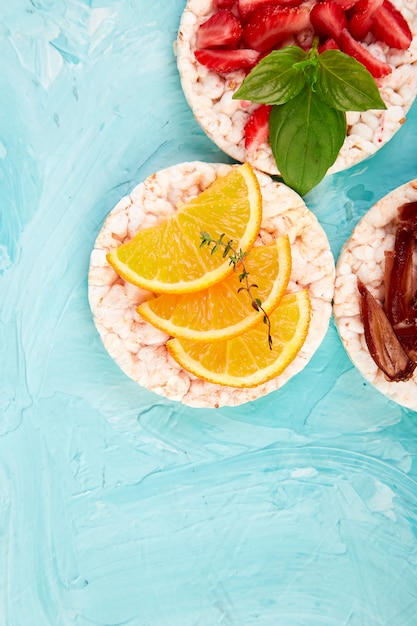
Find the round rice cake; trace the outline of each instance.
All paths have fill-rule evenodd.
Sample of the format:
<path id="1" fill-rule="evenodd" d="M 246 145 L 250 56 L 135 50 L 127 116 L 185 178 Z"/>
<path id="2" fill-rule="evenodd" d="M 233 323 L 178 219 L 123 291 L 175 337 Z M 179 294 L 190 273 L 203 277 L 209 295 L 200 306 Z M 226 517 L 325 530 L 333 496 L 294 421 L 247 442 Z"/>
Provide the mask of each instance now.
<path id="1" fill-rule="evenodd" d="M 107 351 L 127 376 L 156 393 L 191 406 L 213 408 L 238 405 L 255 399 L 279 388 L 306 366 L 325 336 L 331 316 L 331 304 L 334 290 L 335 266 L 327 237 L 314 214 L 308 210 L 300 196 L 283 184 L 274 181 L 266 174 L 256 171 L 261 190 L 263 203 L 263 219 L 256 245 L 269 243 L 282 234 L 288 233 L 292 252 L 292 271 L 288 290 L 293 292 L 307 287 L 311 302 L 312 314 L 309 332 L 303 347 L 286 370 L 275 379 L 251 389 L 240 389 L 208 383 L 183 370 L 171 357 L 166 348 L 167 335 L 152 326 L 138 315 L 135 308 L 149 296 L 148 292 L 124 281 L 107 262 L 106 253 L 135 236 L 139 229 L 153 225 L 158 220 L 175 212 L 177 207 L 195 197 L 220 176 L 224 176 L 234 165 L 190 162 L 172 166 L 153 174 L 134 188 L 131 194 L 121 199 L 109 214 L 97 238 L 91 255 L 88 279 L 88 297 L 95 324 Z"/>
<path id="2" fill-rule="evenodd" d="M 244 70 L 220 74 L 210 70 L 196 61 L 194 54 L 196 47 L 196 31 L 215 11 L 212 0 L 189 0 L 181 18 L 175 49 L 182 88 L 188 103 L 196 119 L 209 138 L 224 152 L 239 162 L 250 162 L 255 168 L 273 175 L 279 174 L 269 143 L 264 143 L 254 151 L 245 150 L 244 141 L 244 128 L 249 116 L 258 105 L 245 101 L 231 99 L 233 94 L 241 84 L 246 74 Z M 417 94 L 417 0 L 392 0 L 393 4 L 400 10 L 407 21 L 413 34 L 413 40 L 408 50 L 403 51 L 392 49 L 368 35 L 365 45 L 374 56 L 392 66 L 392 73 L 379 81 L 380 92 L 388 110 L 373 110 L 347 113 L 347 136 L 335 162 L 328 171 L 329 175 L 354 165 L 373 154 L 391 139 L 406 120 L 406 115 Z M 312 41 L 312 32 L 302 32 L 295 38 L 289 38 L 284 44 L 306 45 Z M 306 4 L 312 5 L 317 0 L 306 0 Z"/>
<path id="3" fill-rule="evenodd" d="M 375 204 L 358 223 L 349 239 L 343 247 L 337 262 L 334 302 L 333 309 L 336 326 L 348 355 L 363 377 L 382 393 L 399 404 L 417 411 L 417 369 L 409 380 L 404 382 L 394 382 L 387 380 L 370 355 L 364 336 L 364 329 L 360 314 L 360 297 L 357 285 L 357 277 L 361 280 L 379 302 L 383 302 L 385 289 L 384 284 L 385 252 L 394 249 L 395 235 L 399 222 L 397 208 L 405 203 L 417 201 L 417 178 L 395 189 Z"/>

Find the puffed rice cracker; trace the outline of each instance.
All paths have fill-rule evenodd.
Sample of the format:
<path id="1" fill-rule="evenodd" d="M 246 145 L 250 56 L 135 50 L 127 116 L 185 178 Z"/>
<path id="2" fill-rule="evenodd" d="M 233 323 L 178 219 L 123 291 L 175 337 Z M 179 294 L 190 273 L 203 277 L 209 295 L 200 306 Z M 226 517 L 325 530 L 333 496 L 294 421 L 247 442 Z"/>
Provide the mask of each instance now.
<path id="1" fill-rule="evenodd" d="M 106 259 L 107 252 L 133 237 L 139 228 L 152 225 L 161 217 L 173 213 L 178 205 L 196 196 L 218 177 L 226 174 L 233 165 L 191 162 L 172 166 L 152 175 L 135 187 L 130 195 L 121 199 L 108 216 L 97 238 L 91 255 L 88 279 L 88 295 L 94 321 L 106 349 L 125 374 L 142 386 L 158 394 L 194 407 L 235 406 L 258 398 L 281 387 L 292 377 L 305 367 L 323 340 L 330 320 L 335 274 L 334 262 L 327 238 L 317 219 L 307 208 L 300 196 L 281 183 L 275 182 L 266 174 L 256 172 L 260 184 L 263 201 L 263 220 L 257 243 L 267 244 L 280 235 L 288 232 L 292 251 L 292 272 L 288 289 L 293 292 L 307 287 L 311 299 L 312 315 L 309 333 L 304 345 L 294 360 L 279 377 L 252 389 L 239 389 L 208 383 L 183 370 L 170 356 L 165 345 L 168 336 L 143 320 L 136 312 L 136 307 L 149 296 L 148 292 L 126 282 L 111 268 Z"/>
<path id="2" fill-rule="evenodd" d="M 394 248 L 395 234 L 399 222 L 396 208 L 407 202 L 417 201 L 417 178 L 395 189 L 374 205 L 359 222 L 343 247 L 337 262 L 334 302 L 333 311 L 337 329 L 350 359 L 364 377 L 382 393 L 399 404 L 417 411 L 417 370 L 407 382 L 389 382 L 370 356 L 364 337 L 364 330 L 360 315 L 360 300 L 357 285 L 357 277 L 359 277 L 381 304 L 384 297 L 384 252 Z"/>
<path id="3" fill-rule="evenodd" d="M 196 119 L 209 138 L 224 152 L 239 162 L 250 162 L 255 168 L 273 175 L 279 173 L 268 142 L 252 153 L 244 148 L 244 127 L 250 114 L 257 105 L 239 100 L 233 100 L 232 96 L 242 82 L 246 72 L 241 70 L 223 75 L 212 71 L 197 62 L 194 56 L 197 27 L 214 13 L 211 0 L 189 0 L 181 17 L 177 39 L 174 46 L 183 92 Z M 354 165 L 373 154 L 390 140 L 406 121 L 406 116 L 417 94 L 417 9 L 416 0 L 392 0 L 393 4 L 399 9 L 407 20 L 413 35 L 413 40 L 408 51 L 390 49 L 385 44 L 372 40 L 372 36 L 368 36 L 369 44 L 363 43 L 375 56 L 391 65 L 394 69 L 390 75 L 380 80 L 380 92 L 388 110 L 372 110 L 361 113 L 347 112 L 347 136 L 338 156 L 328 174 L 338 172 Z M 298 38 L 290 39 L 285 43 L 298 45 L 307 43 L 299 40 L 302 34 Z"/>

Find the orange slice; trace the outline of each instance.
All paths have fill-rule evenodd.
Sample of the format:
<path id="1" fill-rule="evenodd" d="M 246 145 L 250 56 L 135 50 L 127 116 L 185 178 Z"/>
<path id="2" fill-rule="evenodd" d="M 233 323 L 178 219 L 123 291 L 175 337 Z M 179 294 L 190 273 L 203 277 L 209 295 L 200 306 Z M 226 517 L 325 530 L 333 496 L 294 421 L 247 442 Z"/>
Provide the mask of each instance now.
<path id="1" fill-rule="evenodd" d="M 223 340 L 239 335 L 262 321 L 264 313 L 256 311 L 252 306 L 249 294 L 239 290 L 244 283 L 238 279 L 242 269 L 239 264 L 233 273 L 222 281 L 206 289 L 190 294 L 164 294 L 143 303 L 137 308 L 138 313 L 146 320 L 161 330 L 172 336 L 190 340 L 207 342 Z M 289 281 L 291 270 L 291 251 L 288 236 L 284 235 L 276 240 L 271 245 L 253 247 L 245 260 L 245 267 L 248 274 L 249 282 L 257 284 L 251 291 L 253 297 L 259 299 L 265 312 L 269 314 L 278 304 L 284 293 Z"/>
<path id="2" fill-rule="evenodd" d="M 310 320 L 310 303 L 307 290 L 285 295 L 276 309 L 270 314 L 272 342 L 272 349 L 268 348 L 267 329 L 263 322 L 241 335 L 228 340 L 210 343 L 192 342 L 176 338 L 170 339 L 167 343 L 167 348 L 172 357 L 186 370 L 200 378 L 212 383 L 240 388 L 257 386 L 281 374 L 299 352 L 307 336 Z"/>
<path id="3" fill-rule="evenodd" d="M 217 179 L 206 189 L 195 198 L 179 208 L 176 213 L 152 227 L 141 229 L 134 238 L 109 252 L 106 259 L 122 278 L 141 287 L 157 293 L 179 293 L 192 292 L 206 288 L 220 281 L 233 271 L 228 259 L 220 253 L 211 254 L 211 249 L 207 246 L 200 248 L 201 232 L 206 231 L 216 240 L 223 232 L 225 241 L 233 240 L 234 247 L 238 250 L 247 251 L 253 244 L 259 231 L 262 215 L 262 200 L 258 181 L 252 168 L 248 163 L 234 168 L 225 176 Z"/>

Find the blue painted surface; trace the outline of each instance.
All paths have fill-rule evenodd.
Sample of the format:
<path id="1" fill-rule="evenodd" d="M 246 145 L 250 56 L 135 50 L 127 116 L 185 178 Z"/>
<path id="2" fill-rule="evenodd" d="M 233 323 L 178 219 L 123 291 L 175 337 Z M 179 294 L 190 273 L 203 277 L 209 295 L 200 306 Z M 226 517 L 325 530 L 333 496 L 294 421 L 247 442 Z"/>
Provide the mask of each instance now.
<path id="1" fill-rule="evenodd" d="M 186 160 L 226 161 L 197 126 L 181 92 L 172 49 L 184 0 L 1 0 L 0 5 L 0 295 L 0 626 L 251 626 L 415 626 L 417 611 L 417 414 L 398 407 L 369 386 L 351 366 L 332 323 L 326 339 L 308 367 L 280 391 L 243 407 L 199 411 L 165 400 L 133 384 L 111 361 L 98 338 L 87 303 L 87 274 L 90 250 L 105 218 L 117 200 L 153 171 Z M 305 198 L 327 231 L 335 256 L 363 212 L 392 188 L 417 176 L 417 109 L 415 105 L 399 134 L 374 157 L 348 171 L 326 179 Z"/>

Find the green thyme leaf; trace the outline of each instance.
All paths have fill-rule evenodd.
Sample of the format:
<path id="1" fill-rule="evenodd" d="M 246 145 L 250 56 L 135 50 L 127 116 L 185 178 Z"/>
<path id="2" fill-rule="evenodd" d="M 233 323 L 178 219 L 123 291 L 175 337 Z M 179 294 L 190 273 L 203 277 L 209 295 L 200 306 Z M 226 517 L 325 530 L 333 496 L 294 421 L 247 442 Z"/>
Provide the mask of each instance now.
<path id="1" fill-rule="evenodd" d="M 211 254 L 223 247 L 223 258 L 225 250 L 229 254 L 230 264 L 233 265 L 233 270 L 237 272 L 237 266 L 241 264 L 242 270 L 239 276 L 239 281 L 244 282 L 244 286 L 237 288 L 237 293 L 246 292 L 251 300 L 251 305 L 256 311 L 260 311 L 264 314 L 263 321 L 268 327 L 267 336 L 269 348 L 272 349 L 273 343 L 271 332 L 271 322 L 269 316 L 263 308 L 261 300 L 253 296 L 252 289 L 258 289 L 258 285 L 254 283 L 249 283 L 249 274 L 246 268 L 245 262 L 245 258 L 249 255 L 249 251 L 243 252 L 241 248 L 238 252 L 233 246 L 233 240 L 229 240 L 226 244 L 224 241 L 225 233 L 221 234 L 217 240 L 212 238 L 210 234 L 205 231 L 200 231 L 200 248 L 205 245 L 212 246 Z"/>
<path id="2" fill-rule="evenodd" d="M 283 104 L 296 96 L 304 88 L 305 78 L 302 69 L 294 65 L 306 59 L 307 53 L 297 46 L 289 46 L 272 52 L 261 60 L 251 71 L 243 81 L 240 87 L 233 96 L 234 99 L 244 99 L 263 104 Z"/>
<path id="3" fill-rule="evenodd" d="M 270 116 L 270 143 L 276 163 L 285 183 L 297 191 L 300 195 L 304 195 L 322 180 L 330 166 L 334 163 L 346 136 L 346 124 L 345 113 L 331 107 L 321 100 L 318 95 L 307 87 L 288 103 L 272 108 Z"/>
<path id="4" fill-rule="evenodd" d="M 337 50 L 327 50 L 318 56 L 319 70 L 315 86 L 316 93 L 329 105 L 341 111 L 365 111 L 369 109 L 387 109 L 381 97 L 377 86 L 372 76 L 364 66 L 353 58 Z"/>

